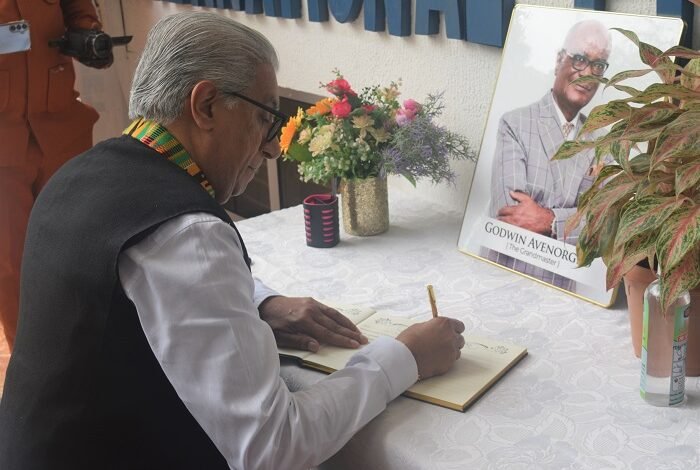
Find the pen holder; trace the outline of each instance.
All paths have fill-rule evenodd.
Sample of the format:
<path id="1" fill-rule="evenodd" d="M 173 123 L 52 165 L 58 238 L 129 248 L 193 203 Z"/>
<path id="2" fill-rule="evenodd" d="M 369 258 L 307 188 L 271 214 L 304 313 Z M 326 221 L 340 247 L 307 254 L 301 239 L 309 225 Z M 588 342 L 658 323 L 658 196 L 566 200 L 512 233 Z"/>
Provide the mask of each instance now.
<path id="1" fill-rule="evenodd" d="M 317 194 L 306 197 L 303 201 L 303 207 L 305 224 L 306 240 L 307 246 L 322 248 L 329 248 L 338 244 L 339 236 L 338 198 L 330 194 Z"/>

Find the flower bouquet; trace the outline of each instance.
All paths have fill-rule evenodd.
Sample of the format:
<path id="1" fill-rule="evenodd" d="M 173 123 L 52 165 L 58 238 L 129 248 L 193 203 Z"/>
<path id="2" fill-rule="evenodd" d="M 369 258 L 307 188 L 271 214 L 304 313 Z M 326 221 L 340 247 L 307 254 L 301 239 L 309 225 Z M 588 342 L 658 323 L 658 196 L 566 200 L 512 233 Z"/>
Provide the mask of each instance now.
<path id="1" fill-rule="evenodd" d="M 466 139 L 433 122 L 443 112 L 442 94 L 429 95 L 423 104 L 407 98 L 401 106 L 398 99 L 400 83 L 393 82 L 387 87 L 373 86 L 356 93 L 346 79 L 336 71 L 336 79 L 322 86 L 333 96 L 319 101 L 306 110 L 299 109 L 283 128 L 280 142 L 284 159 L 299 161 L 299 171 L 303 180 L 325 183 L 336 177 L 348 180 L 397 174 L 404 175 L 414 186 L 417 179 L 428 178 L 434 183 L 445 181 L 454 183 L 455 174 L 450 167 L 449 158 L 474 160 L 474 155 Z"/>
<path id="2" fill-rule="evenodd" d="M 319 101 L 306 110 L 299 109 L 282 130 L 280 143 L 284 159 L 299 161 L 298 170 L 303 180 L 325 183 L 341 178 L 343 224 L 346 232 L 357 235 L 372 235 L 381 233 L 388 228 L 388 203 L 386 174 L 400 174 L 415 186 L 417 179 L 428 178 L 435 184 L 444 181 L 454 184 L 455 176 L 448 159 L 475 159 L 474 155 L 466 139 L 433 122 L 443 111 L 442 94 L 429 95 L 423 104 L 409 98 L 401 104 L 398 99 L 400 83 L 392 82 L 388 87 L 372 86 L 357 93 L 340 73 L 335 71 L 337 79 L 322 85 L 332 96 Z"/>

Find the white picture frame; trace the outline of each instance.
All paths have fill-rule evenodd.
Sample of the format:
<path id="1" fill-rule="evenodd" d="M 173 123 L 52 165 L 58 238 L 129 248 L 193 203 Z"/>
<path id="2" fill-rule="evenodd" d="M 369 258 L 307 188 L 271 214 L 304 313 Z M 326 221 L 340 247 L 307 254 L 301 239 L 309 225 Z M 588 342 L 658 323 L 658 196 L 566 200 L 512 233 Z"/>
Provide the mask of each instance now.
<path id="1" fill-rule="evenodd" d="M 540 233 L 503 221 L 498 208 L 523 203 L 512 200 L 524 193 L 541 207 L 556 212 L 575 211 L 575 201 L 589 182 L 593 168 L 573 163 L 574 159 L 585 162 L 584 156 L 576 156 L 564 166 L 548 159 L 564 140 L 563 130 L 551 131 L 555 121 L 559 123 L 563 114 L 552 94 L 556 67 L 566 61 L 573 66 L 574 56 L 562 46 L 573 43 L 567 35 L 578 22 L 600 22 L 606 29 L 619 28 L 634 31 L 640 40 L 665 50 L 679 43 L 684 27 L 682 19 L 585 10 L 544 7 L 519 4 L 514 8 L 502 56 L 502 60 L 488 116 L 458 241 L 460 251 L 602 306 L 610 306 L 614 301 L 616 289 L 605 289 L 606 268 L 601 259 L 596 259 L 590 267 L 577 268 L 575 243 L 576 233 L 565 239 L 556 234 L 557 228 L 563 232 L 563 225 L 555 221 L 549 229 L 539 224 Z M 621 71 L 648 68 L 641 61 L 636 45 L 617 31 L 610 31 L 611 46 L 604 76 L 608 78 Z M 601 84 L 590 100 L 571 121 L 575 124 L 595 106 L 627 95 L 611 87 L 604 90 Z M 654 73 L 629 80 L 625 83 L 641 90 L 659 80 Z M 535 158 L 542 159 L 540 166 L 533 164 Z M 514 181 L 523 188 L 510 185 Z M 518 189 L 513 197 L 511 189 Z"/>

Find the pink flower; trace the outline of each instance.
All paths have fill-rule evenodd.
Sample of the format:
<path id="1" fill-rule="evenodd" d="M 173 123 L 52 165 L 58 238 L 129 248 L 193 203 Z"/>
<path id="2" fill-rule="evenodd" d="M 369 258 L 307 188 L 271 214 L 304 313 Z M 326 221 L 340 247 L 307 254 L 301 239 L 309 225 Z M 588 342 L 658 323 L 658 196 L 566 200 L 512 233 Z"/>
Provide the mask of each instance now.
<path id="1" fill-rule="evenodd" d="M 351 95 L 355 96 L 356 94 L 352 89 L 349 83 L 342 77 L 332 81 L 326 85 L 326 89 L 331 93 L 339 97 L 347 95 Z"/>
<path id="2" fill-rule="evenodd" d="M 412 99 L 404 100 L 404 107 L 397 110 L 396 115 L 396 121 L 399 126 L 403 126 L 414 120 L 416 116 L 420 111 L 422 107 L 419 103 Z"/>
<path id="3" fill-rule="evenodd" d="M 335 117 L 340 118 L 346 118 L 350 114 L 352 110 L 352 106 L 348 101 L 347 97 L 344 97 L 341 101 L 334 103 L 331 112 Z"/>
<path id="4" fill-rule="evenodd" d="M 367 113 L 370 113 L 376 109 L 376 106 L 371 104 L 363 104 L 362 107 Z"/>
<path id="5" fill-rule="evenodd" d="M 423 107 L 419 103 L 412 99 L 408 99 L 404 101 L 403 106 L 406 111 L 413 115 L 417 114 L 422 108 Z"/>
<path id="6" fill-rule="evenodd" d="M 398 109 L 395 119 L 396 121 L 399 126 L 403 126 L 409 123 L 411 119 L 410 119 L 403 113 L 401 109 L 399 111 Z"/>

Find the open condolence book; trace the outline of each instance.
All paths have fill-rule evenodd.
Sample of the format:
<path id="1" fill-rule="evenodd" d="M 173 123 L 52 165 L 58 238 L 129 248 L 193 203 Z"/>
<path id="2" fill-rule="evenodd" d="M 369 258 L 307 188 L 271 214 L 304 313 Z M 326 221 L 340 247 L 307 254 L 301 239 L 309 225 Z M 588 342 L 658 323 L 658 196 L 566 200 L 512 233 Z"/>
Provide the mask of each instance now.
<path id="1" fill-rule="evenodd" d="M 459 411 L 463 411 L 475 401 L 504 374 L 526 355 L 528 351 L 523 347 L 465 334 L 465 345 L 461 357 L 447 374 L 415 383 L 403 395 Z M 407 327 L 416 322 L 410 319 L 392 316 L 366 308 L 351 306 L 333 306 L 354 322 L 370 342 L 381 335 L 395 337 Z M 322 345 L 317 353 L 280 348 L 279 355 L 300 358 L 303 365 L 323 372 L 330 373 L 343 368 L 349 359 L 357 350 Z"/>

